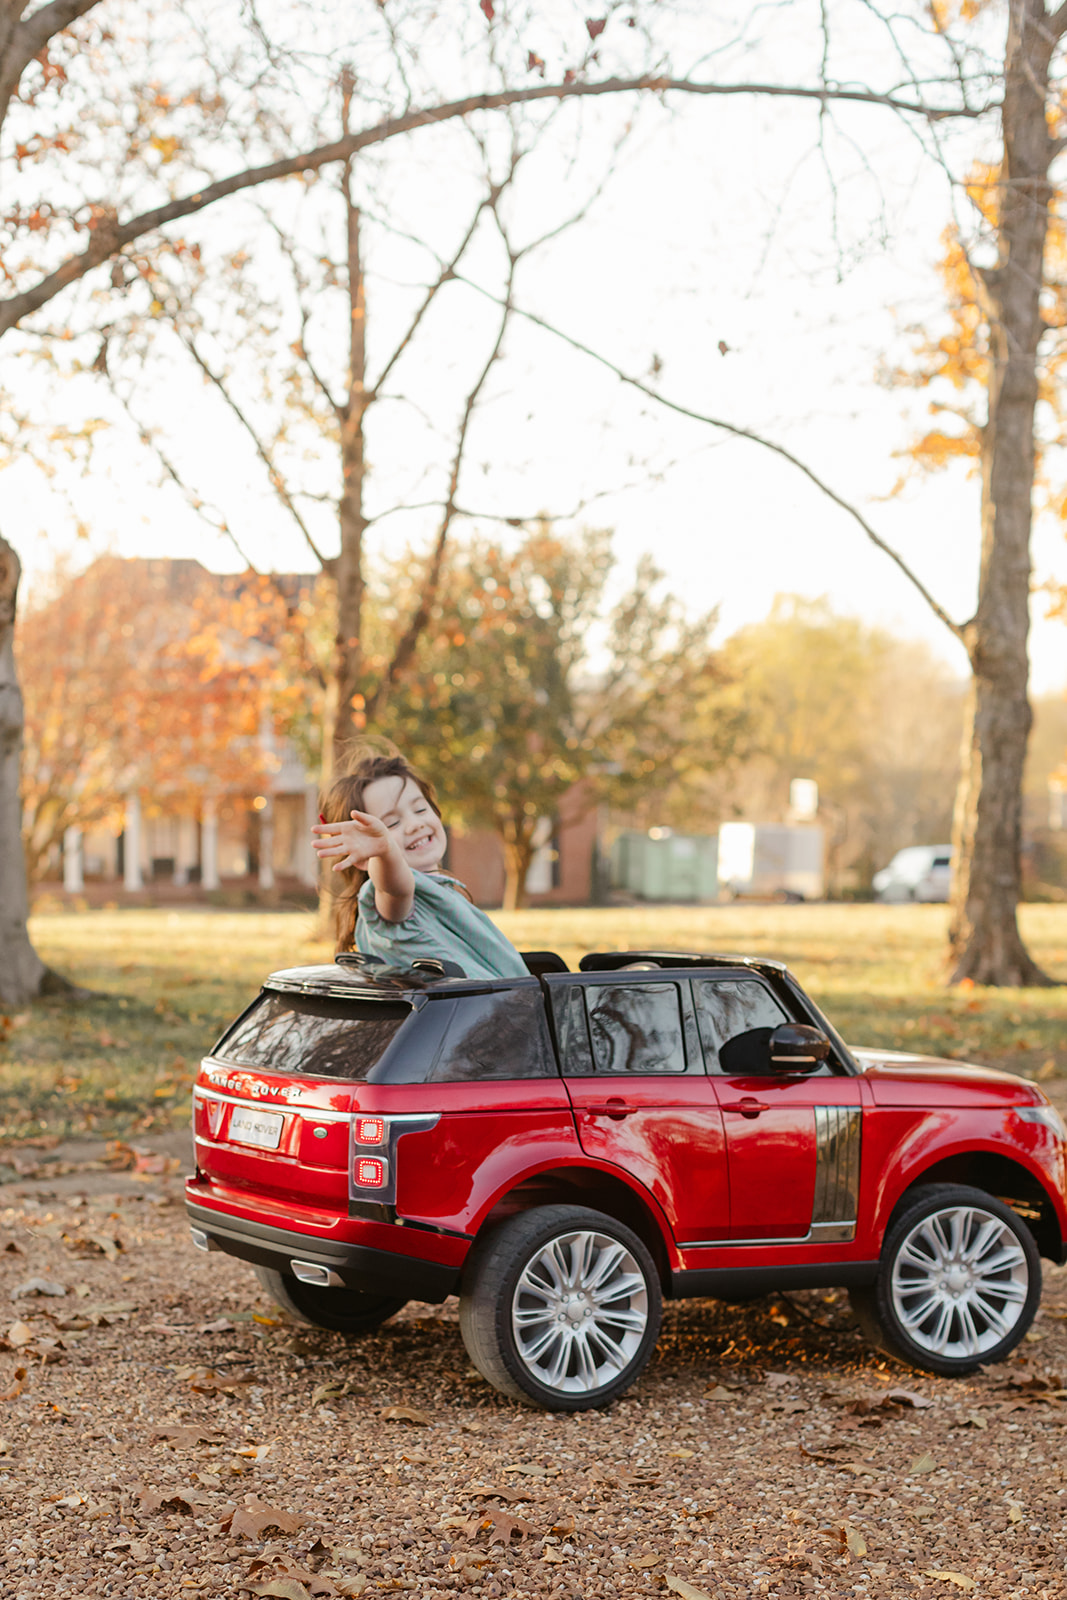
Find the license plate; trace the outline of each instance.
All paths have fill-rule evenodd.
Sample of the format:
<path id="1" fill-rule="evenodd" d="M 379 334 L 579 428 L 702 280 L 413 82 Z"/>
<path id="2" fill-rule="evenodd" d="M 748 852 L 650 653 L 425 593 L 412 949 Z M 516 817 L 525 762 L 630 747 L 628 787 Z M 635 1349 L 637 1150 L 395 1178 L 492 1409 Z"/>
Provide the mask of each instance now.
<path id="1" fill-rule="evenodd" d="M 229 1140 L 267 1149 L 277 1149 L 280 1142 L 284 1119 L 282 1113 L 271 1113 L 248 1108 L 236 1108 L 232 1114 L 229 1131 Z"/>

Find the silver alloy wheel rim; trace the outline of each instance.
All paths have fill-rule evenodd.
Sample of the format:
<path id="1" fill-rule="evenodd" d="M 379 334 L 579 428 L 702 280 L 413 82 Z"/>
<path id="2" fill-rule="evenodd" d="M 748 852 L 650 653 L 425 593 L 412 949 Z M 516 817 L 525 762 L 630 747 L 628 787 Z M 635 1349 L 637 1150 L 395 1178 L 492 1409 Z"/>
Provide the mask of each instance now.
<path id="1" fill-rule="evenodd" d="M 541 1385 L 558 1393 L 588 1393 L 606 1386 L 626 1370 L 638 1352 L 648 1324 L 648 1289 L 642 1270 L 632 1254 L 616 1239 L 603 1233 L 583 1230 L 558 1234 L 531 1256 L 520 1276 L 512 1300 L 512 1328 L 518 1355 L 529 1374 Z"/>
<path id="2" fill-rule="evenodd" d="M 946 1359 L 969 1360 L 981 1357 L 1013 1333 L 1020 1320 L 1029 1290 L 1030 1276 L 1025 1251 L 1007 1222 L 978 1206 L 952 1206 L 925 1217 L 908 1233 L 897 1253 L 891 1276 L 891 1301 L 901 1329 L 923 1353 Z"/>

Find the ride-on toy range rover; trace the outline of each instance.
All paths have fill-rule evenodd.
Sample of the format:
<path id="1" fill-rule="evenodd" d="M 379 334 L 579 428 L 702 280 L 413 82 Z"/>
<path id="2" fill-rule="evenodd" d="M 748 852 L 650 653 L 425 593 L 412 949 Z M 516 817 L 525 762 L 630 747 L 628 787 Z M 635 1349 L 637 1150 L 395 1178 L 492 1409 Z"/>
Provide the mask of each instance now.
<path id="1" fill-rule="evenodd" d="M 663 1297 L 746 1298 L 791 1287 L 846 1286 L 865 1337 L 910 1364 L 950 1376 L 1005 1357 L 1030 1326 L 1041 1294 L 1040 1256 L 1065 1260 L 1064 1125 L 1038 1087 L 986 1068 L 880 1051 L 851 1051 L 780 963 L 742 958 L 631 951 L 587 955 L 575 973 L 549 952 L 528 955 L 529 978 L 474 982 L 440 961 L 394 970 L 358 955 L 276 973 L 202 1064 L 194 1094 L 197 1171 L 186 1187 L 194 1243 L 248 1260 L 276 1301 L 301 1320 L 354 1336 L 372 1330 L 410 1299 L 437 1301 L 458 1292 L 462 1335 L 474 1366 L 503 1393 L 564 1411 L 603 1405 L 639 1376 L 657 1339 Z"/>

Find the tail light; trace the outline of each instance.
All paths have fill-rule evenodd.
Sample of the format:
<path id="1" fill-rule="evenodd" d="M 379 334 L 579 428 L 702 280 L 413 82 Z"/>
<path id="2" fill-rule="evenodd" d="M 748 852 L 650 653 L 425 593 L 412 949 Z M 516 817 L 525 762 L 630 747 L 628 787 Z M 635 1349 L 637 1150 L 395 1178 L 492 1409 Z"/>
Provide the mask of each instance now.
<path id="1" fill-rule="evenodd" d="M 381 1189 L 385 1186 L 388 1172 L 387 1163 L 380 1157 L 364 1157 L 356 1158 L 354 1169 L 355 1183 L 361 1188 Z"/>
<path id="2" fill-rule="evenodd" d="M 397 1146 L 405 1134 L 432 1130 L 439 1121 L 439 1113 L 401 1112 L 383 1115 L 369 1115 L 356 1111 L 351 1117 L 348 1173 L 350 1205 L 358 1207 L 369 1202 L 377 1208 L 395 1205 L 399 1151 Z M 353 1210 L 350 1215 L 365 1215 L 361 1211 Z"/>

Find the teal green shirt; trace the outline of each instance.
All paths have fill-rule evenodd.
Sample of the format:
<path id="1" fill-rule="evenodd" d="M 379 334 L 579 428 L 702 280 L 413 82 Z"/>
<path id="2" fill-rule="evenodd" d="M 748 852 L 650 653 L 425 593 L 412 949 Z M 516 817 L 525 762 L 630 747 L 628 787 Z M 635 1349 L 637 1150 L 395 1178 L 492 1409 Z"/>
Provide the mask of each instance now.
<path id="1" fill-rule="evenodd" d="M 449 876 L 413 871 L 415 885 L 413 907 L 402 923 L 391 923 L 382 918 L 376 909 L 373 883 L 368 879 L 359 892 L 356 946 L 364 954 L 380 957 L 389 964 L 405 966 L 417 958 L 430 957 L 455 961 L 469 977 L 488 978 L 530 975 L 520 955 L 485 913 L 470 903 Z"/>

